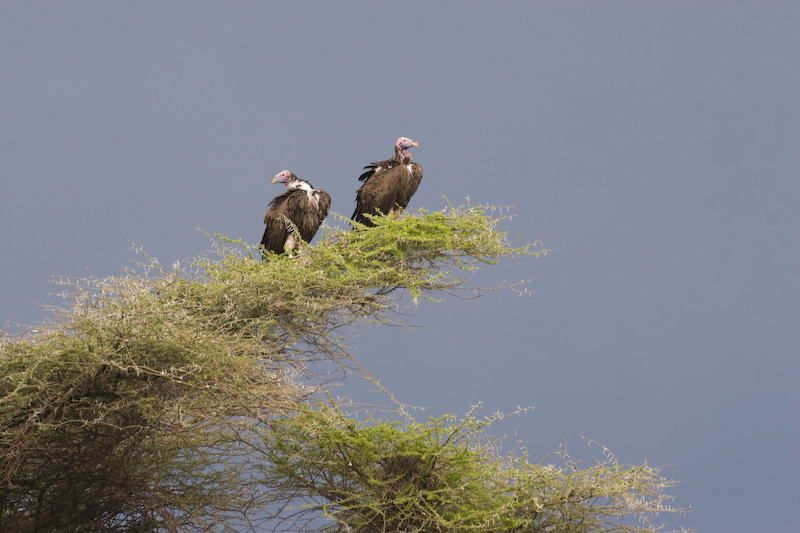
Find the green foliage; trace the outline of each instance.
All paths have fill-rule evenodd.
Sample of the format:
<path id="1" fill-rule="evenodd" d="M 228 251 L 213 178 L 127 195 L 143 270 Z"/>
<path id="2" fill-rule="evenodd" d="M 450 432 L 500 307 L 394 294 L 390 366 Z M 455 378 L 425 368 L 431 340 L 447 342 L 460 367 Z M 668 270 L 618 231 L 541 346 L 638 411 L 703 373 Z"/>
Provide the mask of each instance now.
<path id="1" fill-rule="evenodd" d="M 263 445 L 265 484 L 286 497 L 281 503 L 285 514 L 309 530 L 375 532 L 413 531 L 428 532 L 552 532 L 618 531 L 641 532 L 658 530 L 650 522 L 658 513 L 680 511 L 666 507 L 664 490 L 675 483 L 662 478 L 658 468 L 619 464 L 613 456 L 587 469 L 581 469 L 564 450 L 544 460 L 560 462 L 559 466 L 530 461 L 524 451 L 503 453 L 501 440 L 488 437 L 485 431 L 496 421 L 507 417 L 498 413 L 483 420 L 476 417 L 477 406 L 462 419 L 450 415 L 420 423 L 412 419 L 403 423 L 366 418 L 363 422 L 344 413 L 340 405 L 320 403 L 297 416 L 270 420 Z M 625 524 L 624 517 L 635 519 L 632 524 Z"/>
<path id="2" fill-rule="evenodd" d="M 300 522 L 335 530 L 378 531 L 537 530 L 540 524 L 559 524 L 557 531 L 577 530 L 604 517 L 640 512 L 631 494 L 654 494 L 656 503 L 664 497 L 654 477 L 638 476 L 639 486 L 624 482 L 631 469 L 604 473 L 622 496 L 585 487 L 581 469 L 560 476 L 499 454 L 478 442 L 483 427 L 471 415 L 461 423 L 450 417 L 425 423 L 350 419 L 337 407 L 314 403 L 325 381 L 314 376 L 320 362 L 361 370 L 345 345 L 357 325 L 396 322 L 410 293 L 415 302 L 444 294 L 467 295 L 492 288 L 466 288 L 467 273 L 505 257 L 544 254 L 538 245 L 512 247 L 487 207 L 448 208 L 441 212 L 376 219 L 376 228 L 326 232 L 319 244 L 292 258 L 270 254 L 263 262 L 247 244 L 219 237 L 214 254 L 166 268 L 149 259 L 118 278 L 58 281 L 70 306 L 55 309 L 51 322 L 0 341 L 0 531 L 257 531 L 278 519 L 278 529 L 295 530 Z M 310 506 L 286 513 L 299 498 Z M 527 291 L 525 283 L 497 288 Z M 542 497 L 518 488 L 536 485 Z"/>

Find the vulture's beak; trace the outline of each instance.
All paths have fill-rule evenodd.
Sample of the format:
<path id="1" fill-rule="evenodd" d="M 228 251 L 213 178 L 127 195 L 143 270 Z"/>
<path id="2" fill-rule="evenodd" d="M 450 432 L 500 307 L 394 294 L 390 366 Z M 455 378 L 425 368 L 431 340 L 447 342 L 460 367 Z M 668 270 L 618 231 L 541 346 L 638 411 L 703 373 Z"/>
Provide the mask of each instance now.
<path id="1" fill-rule="evenodd" d="M 279 180 L 279 175 L 274 175 L 271 180 L 271 184 L 274 184 L 278 182 Z"/>
<path id="2" fill-rule="evenodd" d="M 416 147 L 419 146 L 418 142 L 416 141 L 412 141 L 411 145 L 412 147 Z"/>

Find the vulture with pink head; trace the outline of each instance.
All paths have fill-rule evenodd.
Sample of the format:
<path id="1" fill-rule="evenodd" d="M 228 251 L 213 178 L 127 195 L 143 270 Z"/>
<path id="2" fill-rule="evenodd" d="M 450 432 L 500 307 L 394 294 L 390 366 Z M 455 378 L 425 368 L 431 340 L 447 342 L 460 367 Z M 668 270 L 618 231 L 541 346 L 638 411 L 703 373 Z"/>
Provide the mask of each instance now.
<path id="1" fill-rule="evenodd" d="M 299 178 L 287 169 L 272 177 L 271 183 L 285 183 L 286 190 L 272 200 L 264 218 L 266 226 L 261 243 L 265 251 L 264 258 L 269 250 L 278 254 L 286 252 L 290 255 L 301 246 L 302 242 L 308 243 L 312 240 L 328 213 L 332 199 L 328 193 L 319 189 L 314 189 L 310 183 Z"/>
<path id="2" fill-rule="evenodd" d="M 356 208 L 351 218 L 356 222 L 369 226 L 375 226 L 365 215 L 374 215 L 379 214 L 397 217 L 407 205 L 421 182 L 423 171 L 421 164 L 412 161 L 413 154 L 408 149 L 418 146 L 417 142 L 405 137 L 400 137 L 396 143 L 394 156 L 387 160 L 374 162 L 364 167 L 366 171 L 358 179 L 364 183 L 357 192 L 356 203 Z"/>

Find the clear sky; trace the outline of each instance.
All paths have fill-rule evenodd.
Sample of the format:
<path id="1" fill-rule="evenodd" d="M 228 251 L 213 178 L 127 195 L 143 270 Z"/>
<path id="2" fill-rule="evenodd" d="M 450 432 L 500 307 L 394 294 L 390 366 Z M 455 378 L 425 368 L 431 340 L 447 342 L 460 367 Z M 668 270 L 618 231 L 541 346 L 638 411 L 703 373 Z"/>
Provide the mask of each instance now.
<path id="1" fill-rule="evenodd" d="M 505 229 L 525 243 L 540 239 L 554 252 L 542 258 L 510 260 L 480 272 L 474 283 L 488 285 L 540 276 L 531 298 L 500 292 L 475 300 L 420 304 L 407 321 L 421 327 L 370 329 L 354 340 L 356 355 L 401 401 L 429 408 L 421 414 L 463 413 L 480 400 L 488 413 L 532 405 L 536 411 L 508 422 L 501 429 L 520 433 L 536 457 L 565 445 L 583 458 L 598 454 L 580 436 L 602 442 L 623 462 L 671 465 L 664 473 L 680 481 L 677 503 L 697 510 L 668 524 L 724 532 L 790 531 L 800 522 L 800 237 L 800 4 L 791 1 L 667 2 L 352 2 L 20 2 L 0 0 L 0 322 L 37 323 L 47 315 L 37 304 L 58 304 L 51 275 L 117 275 L 135 259 L 130 241 L 165 263 L 201 254 L 210 244 L 196 228 L 259 243 L 264 209 L 281 188 L 268 178 L 286 168 L 333 195 L 332 212 L 351 214 L 362 165 L 391 156 L 394 141 L 402 134 L 420 142 L 414 156 L 426 169 L 411 208 L 442 209 L 446 201 L 515 206 Z"/>

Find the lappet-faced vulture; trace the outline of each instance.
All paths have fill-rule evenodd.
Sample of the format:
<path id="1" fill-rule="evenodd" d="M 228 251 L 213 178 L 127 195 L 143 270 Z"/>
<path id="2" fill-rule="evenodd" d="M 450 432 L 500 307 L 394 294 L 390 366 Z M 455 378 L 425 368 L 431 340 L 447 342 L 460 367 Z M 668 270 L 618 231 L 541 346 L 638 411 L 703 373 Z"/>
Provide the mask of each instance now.
<path id="1" fill-rule="evenodd" d="M 284 183 L 287 190 L 272 200 L 264 218 L 266 226 L 261 244 L 266 251 L 271 251 L 280 254 L 286 252 L 291 256 L 300 246 L 302 242 L 308 243 L 312 240 L 328 213 L 332 199 L 328 193 L 319 189 L 314 189 L 310 183 L 299 178 L 288 170 L 284 170 L 273 177 L 271 183 Z M 298 231 L 294 231 L 295 226 Z"/>
<path id="2" fill-rule="evenodd" d="M 422 166 L 418 163 L 411 161 L 413 156 L 408 148 L 419 146 L 417 142 L 405 137 L 400 137 L 396 143 L 394 156 L 390 159 L 372 163 L 364 167 L 366 171 L 358 179 L 364 183 L 357 192 L 356 201 L 357 206 L 351 218 L 355 221 L 368 226 L 375 226 L 365 215 L 371 215 L 380 214 L 392 216 L 398 216 L 407 205 L 420 184 L 423 174 Z"/>

